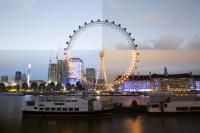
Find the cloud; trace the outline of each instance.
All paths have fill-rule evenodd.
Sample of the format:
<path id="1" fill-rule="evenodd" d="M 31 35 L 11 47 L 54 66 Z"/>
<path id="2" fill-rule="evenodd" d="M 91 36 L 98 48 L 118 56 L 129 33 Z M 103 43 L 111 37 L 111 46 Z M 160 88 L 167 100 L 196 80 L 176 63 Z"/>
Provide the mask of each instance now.
<path id="1" fill-rule="evenodd" d="M 185 48 L 190 50 L 193 49 L 200 49 L 200 35 L 195 35 L 186 43 Z"/>
<path id="2" fill-rule="evenodd" d="M 168 36 L 163 36 L 158 39 L 145 41 L 143 42 L 139 42 L 138 45 L 139 43 L 139 48 L 143 50 L 153 50 L 151 49 L 160 50 L 175 50 L 182 49 L 183 41 L 181 38 L 175 36 L 167 35 Z"/>
<path id="3" fill-rule="evenodd" d="M 159 39 L 154 41 L 154 49 L 164 50 L 177 49 L 175 50 L 180 49 L 181 49 L 183 41 L 181 38 L 173 36 L 164 36 L 160 38 Z"/>
<path id="4" fill-rule="evenodd" d="M 131 49 L 130 45 L 121 43 L 119 43 L 115 45 L 115 49 L 118 50 L 131 50 Z"/>

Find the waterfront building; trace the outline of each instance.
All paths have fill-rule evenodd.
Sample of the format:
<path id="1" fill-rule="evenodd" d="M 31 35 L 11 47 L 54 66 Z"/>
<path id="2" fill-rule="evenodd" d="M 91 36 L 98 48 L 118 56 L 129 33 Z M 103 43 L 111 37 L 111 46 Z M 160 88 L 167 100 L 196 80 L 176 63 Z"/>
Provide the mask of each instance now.
<path id="1" fill-rule="evenodd" d="M 95 69 L 93 68 L 86 68 L 86 80 L 91 82 L 95 83 L 96 76 L 95 78 L 96 75 L 95 72 Z"/>
<path id="2" fill-rule="evenodd" d="M 49 64 L 48 73 L 48 82 L 57 82 L 57 64 L 53 63 L 51 63 Z"/>
<path id="3" fill-rule="evenodd" d="M 129 80 L 123 82 L 118 88 L 121 91 L 141 91 L 150 90 L 169 91 L 178 91 L 195 90 L 200 90 L 200 75 L 192 75 L 192 73 L 174 74 L 168 74 L 168 72 L 166 76 L 166 73 L 162 74 L 151 74 L 151 73 L 148 75 L 141 75 L 129 76 Z"/>
<path id="4" fill-rule="evenodd" d="M 200 75 L 195 75 L 191 76 L 193 77 L 192 83 L 193 85 L 193 89 L 198 90 L 200 90 Z"/>
<path id="5" fill-rule="evenodd" d="M 139 75 L 135 76 L 129 76 L 129 80 L 125 81 L 118 87 L 119 91 L 127 91 L 131 92 L 136 91 L 149 91 L 151 88 L 151 83 L 150 76 L 148 75 Z"/>
<path id="6" fill-rule="evenodd" d="M 22 78 L 22 75 L 20 71 L 16 71 L 15 76 L 15 82 L 21 82 Z"/>
<path id="7" fill-rule="evenodd" d="M 182 73 L 184 74 L 169 74 L 166 76 L 167 75 L 158 74 L 154 74 L 150 77 L 152 77 L 152 82 L 154 83 L 158 83 L 158 86 L 153 86 L 153 88 L 159 87 L 158 88 L 162 91 L 174 91 L 183 90 L 187 90 L 191 89 L 191 78 L 192 78 L 190 74 L 186 73 Z"/>
<path id="8" fill-rule="evenodd" d="M 8 76 L 1 76 L 1 82 L 8 82 Z"/>

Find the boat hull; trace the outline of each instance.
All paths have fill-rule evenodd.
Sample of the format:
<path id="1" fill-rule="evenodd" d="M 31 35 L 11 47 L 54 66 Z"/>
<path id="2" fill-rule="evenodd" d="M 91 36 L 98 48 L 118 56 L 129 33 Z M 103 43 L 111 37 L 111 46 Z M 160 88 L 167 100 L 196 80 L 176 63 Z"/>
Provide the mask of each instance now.
<path id="1" fill-rule="evenodd" d="M 50 116 L 91 116 L 106 115 L 111 115 L 113 110 L 114 109 L 109 109 L 105 110 L 93 111 L 77 112 L 52 112 L 48 111 L 50 112 L 44 111 L 29 111 L 25 110 L 23 111 L 23 115 L 37 115 L 42 116 L 40 115 L 45 116 L 45 115 Z"/>

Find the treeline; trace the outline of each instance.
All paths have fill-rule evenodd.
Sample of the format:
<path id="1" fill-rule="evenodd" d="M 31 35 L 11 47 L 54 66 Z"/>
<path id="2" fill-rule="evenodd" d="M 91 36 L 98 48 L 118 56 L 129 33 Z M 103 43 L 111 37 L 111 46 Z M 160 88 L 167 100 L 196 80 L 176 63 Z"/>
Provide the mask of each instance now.
<path id="1" fill-rule="evenodd" d="M 15 89 L 17 91 L 26 91 L 31 89 L 32 90 L 38 92 L 36 91 L 41 91 L 45 92 L 46 91 L 48 92 L 63 91 L 64 87 L 62 84 L 58 83 L 56 84 L 53 82 L 47 84 L 43 83 L 37 84 L 39 83 L 33 82 L 32 84 L 31 82 L 30 88 L 27 83 L 22 83 L 21 86 L 18 84 L 17 84 L 13 86 L 9 86 L 11 85 L 6 86 L 4 83 L 0 83 L 0 92 L 7 92 L 12 89 Z M 72 85 L 69 83 L 66 84 L 65 87 L 67 91 L 78 90 L 84 90 L 84 89 L 80 83 L 81 82 L 77 82 L 76 85 L 72 84 Z"/>

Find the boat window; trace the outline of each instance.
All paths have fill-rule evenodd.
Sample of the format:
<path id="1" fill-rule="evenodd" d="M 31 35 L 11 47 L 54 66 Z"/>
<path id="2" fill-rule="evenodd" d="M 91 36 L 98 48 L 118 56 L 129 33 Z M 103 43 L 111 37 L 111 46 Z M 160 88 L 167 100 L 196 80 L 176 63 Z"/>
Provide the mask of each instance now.
<path id="1" fill-rule="evenodd" d="M 197 107 L 190 107 L 190 110 L 200 110 L 200 107 L 196 106 Z"/>
<path id="2" fill-rule="evenodd" d="M 59 100 L 58 99 L 57 97 L 53 97 L 53 100 L 51 100 L 55 102 Z"/>
<path id="3" fill-rule="evenodd" d="M 57 108 L 57 111 L 61 111 L 61 108 Z"/>
<path id="4" fill-rule="evenodd" d="M 152 108 L 155 108 L 159 107 L 159 104 L 152 104 Z"/>
<path id="5" fill-rule="evenodd" d="M 27 101 L 27 106 L 35 106 L 35 102 L 33 101 Z"/>
<path id="6" fill-rule="evenodd" d="M 71 100 L 66 100 L 66 102 L 71 102 Z"/>
<path id="7" fill-rule="evenodd" d="M 72 100 L 72 102 L 77 102 L 77 100 Z"/>
<path id="8" fill-rule="evenodd" d="M 176 111 L 187 111 L 188 109 L 188 107 L 176 107 Z"/>
<path id="9" fill-rule="evenodd" d="M 69 111 L 73 111 L 73 108 L 69 108 Z"/>
<path id="10" fill-rule="evenodd" d="M 59 102 L 64 102 L 64 97 L 60 97 L 59 100 Z"/>
<path id="11" fill-rule="evenodd" d="M 44 110 L 44 108 L 39 108 L 39 110 Z"/>
<path id="12" fill-rule="evenodd" d="M 45 108 L 46 111 L 50 110 L 48 109 L 50 108 Z"/>
<path id="13" fill-rule="evenodd" d="M 55 111 L 55 108 L 51 108 L 51 111 Z"/>
<path id="14" fill-rule="evenodd" d="M 168 107 L 168 105 L 166 104 L 164 104 L 164 107 Z"/>
<path id="15" fill-rule="evenodd" d="M 38 107 L 34 107 L 34 109 L 38 109 Z"/>
<path id="16" fill-rule="evenodd" d="M 47 97 L 46 101 L 49 102 L 51 102 L 53 100 L 49 97 Z"/>
<path id="17" fill-rule="evenodd" d="M 45 102 L 45 98 L 43 97 L 39 97 L 39 101 L 41 102 Z"/>
<path id="18" fill-rule="evenodd" d="M 64 103 L 54 103 L 54 105 L 64 105 Z"/>
<path id="19" fill-rule="evenodd" d="M 63 108 L 63 111 L 67 111 L 67 108 Z"/>
<path id="20" fill-rule="evenodd" d="M 79 108 L 75 108 L 75 111 L 79 111 Z"/>

